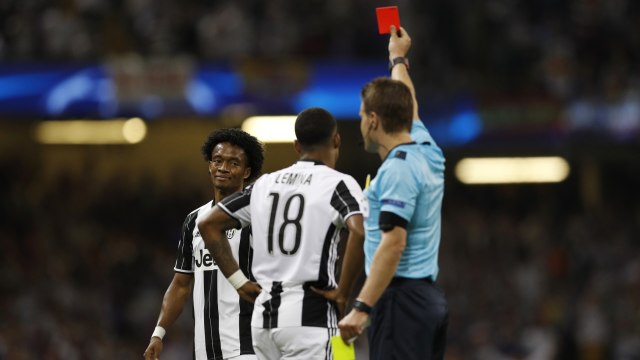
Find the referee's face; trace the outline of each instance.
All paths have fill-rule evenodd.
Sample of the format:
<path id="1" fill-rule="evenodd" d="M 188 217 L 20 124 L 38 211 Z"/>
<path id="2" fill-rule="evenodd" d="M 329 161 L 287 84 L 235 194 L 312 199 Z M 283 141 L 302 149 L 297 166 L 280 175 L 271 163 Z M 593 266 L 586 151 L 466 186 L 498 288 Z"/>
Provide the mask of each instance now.
<path id="1" fill-rule="evenodd" d="M 361 102 L 359 114 L 361 119 L 360 124 L 360 128 L 363 139 L 364 146 L 364 150 L 368 152 L 376 152 L 373 145 L 370 137 L 372 128 L 372 124 L 369 118 L 369 116 L 365 111 L 363 102 Z"/>
<path id="2" fill-rule="evenodd" d="M 250 175 L 251 170 L 247 165 L 247 160 L 245 152 L 242 148 L 227 142 L 216 144 L 212 151 L 212 159 L 209 165 L 212 183 L 216 189 L 232 193 L 242 190 L 245 181 Z"/>

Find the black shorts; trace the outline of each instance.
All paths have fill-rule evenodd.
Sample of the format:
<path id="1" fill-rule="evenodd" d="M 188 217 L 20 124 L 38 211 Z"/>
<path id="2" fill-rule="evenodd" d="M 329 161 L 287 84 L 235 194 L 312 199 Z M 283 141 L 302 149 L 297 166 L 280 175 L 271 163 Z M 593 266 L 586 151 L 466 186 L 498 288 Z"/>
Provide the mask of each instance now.
<path id="1" fill-rule="evenodd" d="M 371 315 L 371 326 L 368 330 L 370 359 L 375 360 L 383 360 L 398 359 L 406 360 L 415 359 L 443 359 L 446 346 L 446 335 L 448 323 L 448 307 L 443 291 L 439 288 L 429 279 L 418 279 L 394 278 L 372 310 Z"/>

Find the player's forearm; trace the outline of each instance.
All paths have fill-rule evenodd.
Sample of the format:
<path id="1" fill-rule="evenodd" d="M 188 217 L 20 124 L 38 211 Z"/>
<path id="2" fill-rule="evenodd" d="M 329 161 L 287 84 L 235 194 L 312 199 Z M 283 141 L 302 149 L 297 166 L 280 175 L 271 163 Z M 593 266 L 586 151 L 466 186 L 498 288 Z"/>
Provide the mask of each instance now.
<path id="1" fill-rule="evenodd" d="M 362 272 L 364 264 L 364 255 L 363 246 L 364 238 L 363 234 L 357 234 L 353 232 L 350 232 L 348 238 L 346 251 L 341 270 L 340 278 L 338 287 L 341 293 L 346 297 L 348 297 L 352 290 L 355 281 L 358 275 Z"/>
<path id="2" fill-rule="evenodd" d="M 368 277 L 358 297 L 362 301 L 371 306 L 373 306 L 378 300 L 391 281 L 395 273 L 406 245 L 406 230 L 396 226 L 393 230 L 383 233 L 381 243 L 375 253 Z"/>
<path id="3" fill-rule="evenodd" d="M 410 77 L 408 69 L 404 64 L 398 64 L 393 67 L 391 71 L 391 77 L 392 79 L 400 81 L 406 85 L 409 89 L 411 93 L 413 102 L 413 118 L 414 120 L 418 119 L 418 106 L 416 98 L 415 88 L 413 83 Z M 391 55 L 392 57 L 396 57 L 395 55 Z"/>
<path id="4" fill-rule="evenodd" d="M 169 286 L 164 296 L 160 313 L 157 324 L 165 329 L 169 329 L 175 322 L 182 312 L 185 304 L 189 298 L 191 286 L 186 286 L 172 282 Z"/>
<path id="5" fill-rule="evenodd" d="M 239 266 L 233 255 L 229 242 L 226 236 L 225 231 L 235 227 L 236 221 L 223 211 L 216 205 L 204 215 L 202 219 L 198 221 L 197 225 L 204 242 L 207 249 L 213 257 L 218 267 L 227 278 L 239 270 Z"/>
<path id="6" fill-rule="evenodd" d="M 227 278 L 239 270 L 239 266 L 233 255 L 230 245 L 225 233 L 225 229 L 219 227 L 208 223 L 200 223 L 198 226 L 207 249 L 214 259 L 218 267 Z"/>

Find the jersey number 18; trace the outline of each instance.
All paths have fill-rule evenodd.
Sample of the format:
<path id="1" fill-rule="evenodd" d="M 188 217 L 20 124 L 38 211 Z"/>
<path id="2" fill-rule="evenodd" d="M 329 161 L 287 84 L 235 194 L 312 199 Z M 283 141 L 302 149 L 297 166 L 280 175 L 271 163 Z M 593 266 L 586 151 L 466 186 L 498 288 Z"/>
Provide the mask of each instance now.
<path id="1" fill-rule="evenodd" d="M 278 244 L 280 252 L 285 255 L 294 255 L 298 250 L 300 245 L 302 229 L 300 221 L 303 215 L 305 201 L 303 195 L 299 194 L 295 194 L 287 199 L 283 213 L 284 221 L 282 222 L 277 230 Z M 280 194 L 273 192 L 268 195 L 273 198 L 272 199 L 268 233 L 268 252 L 272 255 L 274 246 L 274 235 L 277 210 L 279 203 Z M 285 249 L 284 242 L 285 231 L 288 226 L 293 226 L 295 230 L 295 241 L 292 249 Z M 290 208 L 295 199 L 298 199 L 297 214 L 290 214 Z"/>

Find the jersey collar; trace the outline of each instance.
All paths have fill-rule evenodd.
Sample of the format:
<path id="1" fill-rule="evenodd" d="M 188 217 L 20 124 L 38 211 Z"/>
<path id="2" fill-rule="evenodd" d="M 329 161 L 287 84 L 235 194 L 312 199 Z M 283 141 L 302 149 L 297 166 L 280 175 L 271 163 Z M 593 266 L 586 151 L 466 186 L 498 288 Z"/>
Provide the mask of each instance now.
<path id="1" fill-rule="evenodd" d="M 310 160 L 298 160 L 297 163 L 313 163 L 315 165 L 326 165 L 321 161 L 317 160 L 313 160 L 309 159 Z"/>
<path id="2" fill-rule="evenodd" d="M 412 141 L 410 142 L 397 144 L 397 145 L 390 149 L 385 158 L 383 161 L 383 162 L 387 160 L 394 150 L 396 150 L 398 147 L 406 145 L 414 145 L 418 144 L 414 141 Z"/>

